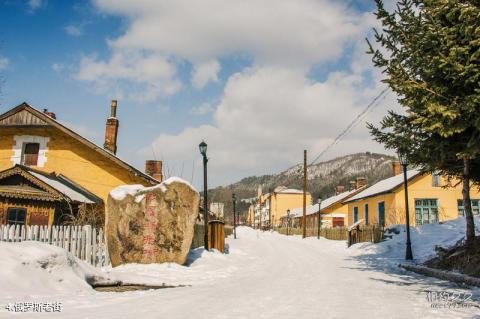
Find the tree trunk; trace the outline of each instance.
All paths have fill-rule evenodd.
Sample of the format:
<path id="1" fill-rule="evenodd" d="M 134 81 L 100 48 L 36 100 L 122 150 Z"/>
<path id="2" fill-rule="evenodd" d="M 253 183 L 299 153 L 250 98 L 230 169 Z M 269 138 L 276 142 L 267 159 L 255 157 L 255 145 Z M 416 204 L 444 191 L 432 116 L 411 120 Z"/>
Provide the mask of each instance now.
<path id="1" fill-rule="evenodd" d="M 470 193 L 470 159 L 464 157 L 463 164 L 464 163 L 462 180 L 463 184 L 462 194 L 463 196 L 464 209 L 466 221 L 466 241 L 467 245 L 473 244 L 475 237 L 475 232 L 474 221 L 471 204 Z"/>

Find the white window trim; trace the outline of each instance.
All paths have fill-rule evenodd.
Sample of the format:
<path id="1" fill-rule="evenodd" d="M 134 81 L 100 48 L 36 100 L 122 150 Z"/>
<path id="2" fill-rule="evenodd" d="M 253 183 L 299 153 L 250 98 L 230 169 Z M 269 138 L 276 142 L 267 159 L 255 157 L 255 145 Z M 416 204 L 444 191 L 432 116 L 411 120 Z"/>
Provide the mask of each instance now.
<path id="1" fill-rule="evenodd" d="M 22 157 L 22 153 L 24 150 L 24 145 L 27 143 L 39 143 L 39 151 L 38 158 L 37 167 L 44 167 L 46 162 L 47 162 L 47 158 L 46 154 L 48 150 L 47 145 L 50 139 L 49 137 L 40 136 L 24 135 L 15 135 L 14 138 L 15 144 L 14 142 L 13 148 L 14 154 L 11 158 L 11 160 L 14 165 L 21 164 Z"/>

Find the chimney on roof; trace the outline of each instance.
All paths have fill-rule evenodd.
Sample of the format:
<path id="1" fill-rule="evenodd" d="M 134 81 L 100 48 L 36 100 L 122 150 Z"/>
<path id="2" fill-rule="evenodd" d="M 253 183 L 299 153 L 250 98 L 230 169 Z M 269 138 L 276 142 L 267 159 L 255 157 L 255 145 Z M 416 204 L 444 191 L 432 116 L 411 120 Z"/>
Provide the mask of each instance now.
<path id="1" fill-rule="evenodd" d="M 399 161 L 392 161 L 392 166 L 393 174 L 394 176 L 398 175 L 402 173 L 401 165 Z"/>
<path id="2" fill-rule="evenodd" d="M 337 195 L 344 192 L 345 191 L 345 187 L 342 185 L 338 185 L 337 187 L 336 185 L 335 191 L 335 195 Z"/>
<path id="3" fill-rule="evenodd" d="M 56 114 L 52 112 L 48 111 L 48 109 L 44 109 L 43 112 L 46 115 L 53 119 L 56 119 Z"/>
<path id="4" fill-rule="evenodd" d="M 116 155 L 117 147 L 117 136 L 118 134 L 119 122 L 117 118 L 116 119 L 117 101 L 112 99 L 111 104 L 111 116 L 106 120 L 106 126 L 104 148 Z"/>
<path id="5" fill-rule="evenodd" d="M 145 173 L 150 176 L 161 182 L 163 181 L 162 166 L 162 161 L 156 160 L 147 160 L 145 163 Z"/>
<path id="6" fill-rule="evenodd" d="M 349 189 L 350 191 L 355 190 L 357 185 L 356 181 L 350 181 L 349 184 Z"/>
<path id="7" fill-rule="evenodd" d="M 367 179 L 364 177 L 358 177 L 356 180 L 356 189 L 358 189 L 367 185 Z"/>

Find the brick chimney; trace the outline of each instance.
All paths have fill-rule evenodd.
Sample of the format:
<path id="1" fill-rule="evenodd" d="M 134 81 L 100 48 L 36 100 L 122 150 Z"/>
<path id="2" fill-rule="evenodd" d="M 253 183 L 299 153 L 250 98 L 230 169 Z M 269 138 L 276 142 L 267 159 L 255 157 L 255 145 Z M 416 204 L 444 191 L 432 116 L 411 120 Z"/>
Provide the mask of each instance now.
<path id="1" fill-rule="evenodd" d="M 349 189 L 350 191 L 355 190 L 357 185 L 356 181 L 350 181 L 349 184 Z"/>
<path id="2" fill-rule="evenodd" d="M 104 149 L 108 150 L 114 154 L 116 154 L 117 148 L 117 136 L 118 134 L 119 122 L 117 118 L 116 119 L 117 101 L 112 99 L 111 104 L 111 116 L 107 119 L 106 124 L 105 138 Z"/>
<path id="3" fill-rule="evenodd" d="M 150 176 L 161 182 L 163 181 L 162 166 L 162 161 L 156 160 L 147 160 L 145 163 L 145 173 Z"/>
<path id="4" fill-rule="evenodd" d="M 43 112 L 46 115 L 53 119 L 56 119 L 56 114 L 52 112 L 48 111 L 48 109 L 44 109 Z"/>
<path id="5" fill-rule="evenodd" d="M 345 191 L 345 187 L 341 185 L 337 185 L 339 186 L 336 186 L 335 190 L 335 194 L 337 195 L 344 192 Z"/>
<path id="6" fill-rule="evenodd" d="M 363 177 L 358 177 L 356 180 L 356 189 L 358 189 L 367 185 L 367 179 Z"/>
<path id="7" fill-rule="evenodd" d="M 392 166 L 393 174 L 394 176 L 398 175 L 402 173 L 401 165 L 399 161 L 392 161 Z"/>

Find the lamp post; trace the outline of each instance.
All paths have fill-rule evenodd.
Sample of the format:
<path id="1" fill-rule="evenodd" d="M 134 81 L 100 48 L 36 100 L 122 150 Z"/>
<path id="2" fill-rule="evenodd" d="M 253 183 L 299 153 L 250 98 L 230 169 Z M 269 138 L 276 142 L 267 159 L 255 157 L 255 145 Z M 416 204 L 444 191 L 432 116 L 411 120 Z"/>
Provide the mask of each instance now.
<path id="1" fill-rule="evenodd" d="M 204 247 L 207 252 L 209 248 L 208 237 L 208 208 L 207 187 L 207 165 L 208 159 L 206 154 L 207 150 L 207 145 L 203 140 L 199 145 L 199 149 L 201 154 L 203 158 L 204 182 L 204 200 L 203 204 L 204 214 Z"/>
<path id="2" fill-rule="evenodd" d="M 290 209 L 288 209 L 287 212 L 287 237 L 289 234 L 290 218 Z"/>
<path id="3" fill-rule="evenodd" d="M 318 213 L 318 226 L 317 239 L 320 239 L 321 220 L 321 204 L 322 200 L 319 196 L 318 200 L 318 204 L 319 208 Z"/>
<path id="4" fill-rule="evenodd" d="M 236 239 L 236 196 L 234 192 L 232 195 L 233 211 L 234 228 L 234 239 Z"/>
<path id="5" fill-rule="evenodd" d="M 405 259 L 408 260 L 412 260 L 413 258 L 412 247 L 411 249 L 410 228 L 409 211 L 408 188 L 407 171 L 408 161 L 407 156 L 405 152 L 400 152 L 399 150 L 398 155 L 398 157 L 401 164 L 403 168 L 404 184 L 405 199 L 406 221 L 406 230 L 407 234 L 406 247 L 406 255 Z"/>

